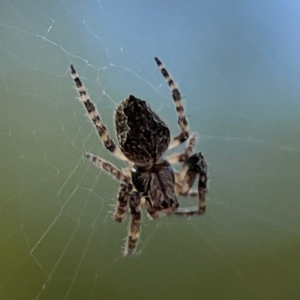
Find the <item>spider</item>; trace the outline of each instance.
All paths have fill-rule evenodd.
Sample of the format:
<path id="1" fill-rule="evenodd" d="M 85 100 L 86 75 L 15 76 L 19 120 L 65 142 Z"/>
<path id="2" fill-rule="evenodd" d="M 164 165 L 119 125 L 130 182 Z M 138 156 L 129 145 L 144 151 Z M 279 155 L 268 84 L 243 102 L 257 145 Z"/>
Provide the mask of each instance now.
<path id="1" fill-rule="evenodd" d="M 90 153 L 84 155 L 97 166 L 105 170 L 121 182 L 117 198 L 118 204 L 114 215 L 115 221 L 122 222 L 127 212 L 131 213 L 131 221 L 123 255 L 131 255 L 135 250 L 139 239 L 141 228 L 141 207 L 144 205 L 151 218 L 155 219 L 162 215 L 201 215 L 205 213 L 206 205 L 207 177 L 207 167 L 202 152 L 192 153 L 196 142 L 196 137 L 194 133 L 190 138 L 190 131 L 187 120 L 179 89 L 161 61 L 155 56 L 155 60 L 171 90 L 178 117 L 178 123 L 182 133 L 171 139 L 169 128 L 165 123 L 148 105 L 144 100 L 131 95 L 121 102 L 117 107 L 115 113 L 115 125 L 119 147 L 112 140 L 107 129 L 101 120 L 100 116 L 77 73 L 72 65 L 70 66 L 71 72 L 81 99 L 106 149 L 116 157 L 128 163 L 128 168 L 120 170 L 110 163 L 101 158 Z M 185 196 L 198 197 L 198 206 L 191 208 L 179 208 L 178 195 Z M 165 152 L 178 146 L 187 141 L 187 146 L 183 152 L 164 157 Z M 197 175 L 199 175 L 198 190 L 191 189 Z M 171 165 L 179 162 L 182 163 L 180 171 L 175 171 Z"/>

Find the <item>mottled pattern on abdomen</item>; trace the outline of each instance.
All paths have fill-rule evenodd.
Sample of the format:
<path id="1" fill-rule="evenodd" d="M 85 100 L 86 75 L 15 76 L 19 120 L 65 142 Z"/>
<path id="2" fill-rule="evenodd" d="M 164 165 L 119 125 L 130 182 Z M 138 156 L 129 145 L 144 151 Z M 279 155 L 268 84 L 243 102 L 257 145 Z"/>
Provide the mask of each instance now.
<path id="1" fill-rule="evenodd" d="M 136 163 L 144 163 L 157 160 L 167 149 L 170 141 L 170 132 L 167 126 L 151 108 L 147 104 L 145 101 L 131 95 L 120 103 L 116 110 L 115 119 L 115 125 L 120 148 L 127 158 Z"/>

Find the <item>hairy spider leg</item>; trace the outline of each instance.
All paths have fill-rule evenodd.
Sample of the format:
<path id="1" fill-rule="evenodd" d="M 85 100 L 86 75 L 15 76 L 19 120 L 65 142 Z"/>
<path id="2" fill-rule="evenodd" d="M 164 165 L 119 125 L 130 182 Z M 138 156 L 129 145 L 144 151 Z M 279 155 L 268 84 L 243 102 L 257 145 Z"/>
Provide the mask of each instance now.
<path id="1" fill-rule="evenodd" d="M 179 195 L 186 196 L 193 196 L 195 192 L 191 188 L 195 180 L 197 175 L 199 174 L 198 188 L 198 208 L 178 208 L 174 213 L 178 215 L 187 215 L 204 214 L 206 209 L 206 203 L 207 181 L 207 166 L 205 162 L 204 158 L 200 152 L 194 154 L 187 159 L 184 164 L 184 168 L 187 170 L 182 180 L 180 180 L 180 175 L 175 177 L 180 182 L 177 182 L 176 189 Z"/>
<path id="2" fill-rule="evenodd" d="M 130 212 L 132 217 L 127 240 L 125 247 L 124 255 L 128 255 L 132 254 L 137 244 L 140 235 L 141 219 L 141 204 L 142 206 L 141 197 L 138 191 L 133 191 L 133 186 L 130 179 L 114 166 L 99 157 L 93 155 L 89 153 L 86 153 L 85 156 L 90 160 L 98 167 L 103 169 L 114 176 L 117 179 L 122 182 L 120 188 L 118 196 L 118 200 L 119 204 L 115 213 L 115 221 L 122 222 L 125 216 L 127 209 L 128 203 L 130 208 Z"/>
<path id="3" fill-rule="evenodd" d="M 205 212 L 206 202 L 205 193 L 206 195 L 206 183 L 207 179 L 206 176 L 207 168 L 202 154 L 200 160 L 205 164 L 202 172 L 198 170 L 199 171 L 194 170 L 196 163 L 188 162 L 188 158 L 192 155 L 193 149 L 196 144 L 197 137 L 194 133 L 193 136 L 189 140 L 189 142 L 184 152 L 182 153 L 176 153 L 171 155 L 166 158 L 172 165 L 179 162 L 184 162 L 180 171 L 175 173 L 175 184 L 176 192 L 178 195 L 190 197 L 197 197 L 198 195 L 199 201 L 198 208 L 194 209 L 188 208 L 178 208 L 175 212 L 175 214 L 188 215 L 198 214 L 202 214 Z M 198 190 L 191 189 L 198 173 L 200 177 L 198 185 Z M 201 174 L 205 176 L 201 178 Z M 194 154 L 199 156 L 199 153 Z"/>
<path id="4" fill-rule="evenodd" d="M 168 149 L 172 149 L 172 148 L 176 147 L 187 140 L 189 136 L 190 131 L 185 113 L 184 107 L 182 101 L 181 95 L 178 87 L 166 69 L 163 63 L 156 57 L 155 56 L 155 60 L 160 69 L 162 74 L 166 80 L 171 90 L 173 99 L 176 107 L 176 109 L 178 116 L 178 123 L 180 127 L 181 131 L 181 133 L 177 136 L 173 138 L 170 142 Z"/>
<path id="5" fill-rule="evenodd" d="M 190 138 L 187 146 L 184 152 L 182 153 L 175 153 L 170 155 L 166 157 L 166 159 L 170 164 L 174 164 L 179 162 L 183 162 L 191 155 L 196 144 L 197 138 L 196 134 L 193 134 L 191 138 Z"/>
<path id="6" fill-rule="evenodd" d="M 101 139 L 106 149 L 110 151 L 114 155 L 118 158 L 124 161 L 129 161 L 128 159 L 122 152 L 115 144 L 111 138 L 110 138 L 108 130 L 102 122 L 100 118 L 99 112 L 98 112 L 90 98 L 90 97 L 85 87 L 80 79 L 78 74 L 72 64 L 70 68 L 72 76 L 77 88 L 78 92 L 85 107 L 91 119 L 95 125 Z"/>
<path id="7" fill-rule="evenodd" d="M 115 221 L 119 222 L 120 223 L 123 221 L 127 211 L 128 204 L 130 200 L 130 194 L 133 188 L 132 184 L 131 183 L 125 184 L 126 183 L 121 183 L 118 195 L 118 203 L 119 203 L 115 212 Z"/>
<path id="8" fill-rule="evenodd" d="M 140 236 L 141 226 L 141 195 L 137 191 L 133 191 L 130 195 L 130 199 L 129 203 L 130 211 L 132 217 L 131 222 L 129 229 L 127 241 L 125 247 L 124 254 L 125 256 L 130 255 L 132 254 L 137 245 Z"/>
<path id="9" fill-rule="evenodd" d="M 107 162 L 103 159 L 90 153 L 85 153 L 85 156 L 96 165 L 96 166 L 101 168 L 108 172 L 108 173 L 112 175 L 118 180 L 122 182 L 129 183 L 130 183 L 130 178 L 123 174 L 123 172 L 119 170 L 113 165 L 112 164 Z"/>

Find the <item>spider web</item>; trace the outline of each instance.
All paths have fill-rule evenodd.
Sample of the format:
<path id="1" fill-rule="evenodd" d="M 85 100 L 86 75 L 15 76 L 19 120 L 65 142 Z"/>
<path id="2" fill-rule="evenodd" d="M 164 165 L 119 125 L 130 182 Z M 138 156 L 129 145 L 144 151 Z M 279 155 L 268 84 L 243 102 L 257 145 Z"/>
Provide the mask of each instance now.
<path id="1" fill-rule="evenodd" d="M 300 140 L 299 3 L 292 1 L 242 1 L 209 1 L 205 2 L 137 1 L 64 1 L 5 0 L 0 2 L 0 154 L 0 299 L 161 299 L 200 299 L 296 299 L 299 294 L 299 198 Z M 120 226 L 111 217 L 119 184 L 103 171 L 97 169 L 83 157 L 85 150 L 100 155 L 121 168 L 125 165 L 111 156 L 103 147 L 77 96 L 68 68 L 71 62 L 76 68 L 114 139 L 113 112 L 119 102 L 131 93 L 146 100 L 166 120 L 174 135 L 179 132 L 175 110 L 166 84 L 153 59 L 154 55 L 160 57 L 180 86 L 186 104 L 190 127 L 199 134 L 198 149 L 204 153 L 209 166 L 209 187 L 207 215 L 200 218 L 165 218 L 151 222 L 144 213 L 141 241 L 138 246 L 139 254 L 131 259 L 123 258 L 121 251 L 127 231 L 128 219 Z M 180 199 L 183 206 L 195 205 L 195 199 Z"/>

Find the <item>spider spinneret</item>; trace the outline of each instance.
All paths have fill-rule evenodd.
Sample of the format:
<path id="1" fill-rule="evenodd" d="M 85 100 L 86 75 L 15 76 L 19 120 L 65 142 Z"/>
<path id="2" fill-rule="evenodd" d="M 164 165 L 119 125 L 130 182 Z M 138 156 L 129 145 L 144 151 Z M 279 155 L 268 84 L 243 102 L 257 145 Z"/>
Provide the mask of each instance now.
<path id="1" fill-rule="evenodd" d="M 71 64 L 71 73 L 83 103 L 100 136 L 105 148 L 118 158 L 128 163 L 129 167 L 125 170 L 121 171 L 110 163 L 99 157 L 89 153 L 85 154 L 87 158 L 99 167 L 105 170 L 121 182 L 118 197 L 118 205 L 114 215 L 117 222 L 122 222 L 128 211 L 132 217 L 124 253 L 126 255 L 132 254 L 136 247 L 141 231 L 141 206 L 145 206 L 150 216 L 155 219 L 162 215 L 200 215 L 205 213 L 207 185 L 207 166 L 201 152 L 192 153 L 196 142 L 195 134 L 190 137 L 190 132 L 181 98 L 180 91 L 160 60 L 155 58 L 157 64 L 170 87 L 178 116 L 178 123 L 182 133 L 171 139 L 169 128 L 165 123 L 148 105 L 145 101 L 131 95 L 121 102 L 118 106 L 115 113 L 115 127 L 120 148 L 115 145 L 101 119 L 99 114 L 73 66 Z M 198 197 L 198 208 L 179 208 L 178 195 L 185 196 Z M 168 150 L 178 146 L 188 140 L 188 143 L 183 153 L 176 153 L 164 158 L 164 153 Z M 178 171 L 174 171 L 172 164 L 182 162 L 182 168 Z M 192 191 L 192 185 L 199 174 L 198 189 Z"/>

